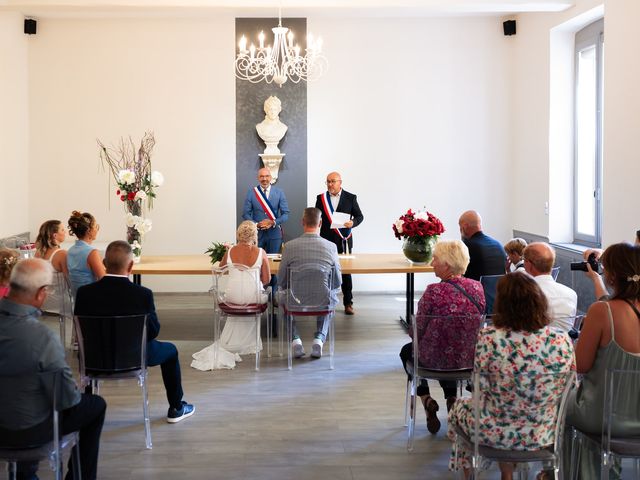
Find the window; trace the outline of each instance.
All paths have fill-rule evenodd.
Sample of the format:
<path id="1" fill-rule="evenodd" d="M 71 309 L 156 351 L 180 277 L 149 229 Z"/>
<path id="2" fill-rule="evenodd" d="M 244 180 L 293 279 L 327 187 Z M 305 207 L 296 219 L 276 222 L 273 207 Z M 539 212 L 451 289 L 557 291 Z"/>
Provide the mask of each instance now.
<path id="1" fill-rule="evenodd" d="M 603 97 L 604 21 L 601 19 L 585 27 L 575 34 L 575 75 L 574 156 L 574 220 L 573 224 L 574 242 L 591 246 L 600 246 L 601 241 L 602 209 L 601 201 L 602 195 L 602 137 Z"/>

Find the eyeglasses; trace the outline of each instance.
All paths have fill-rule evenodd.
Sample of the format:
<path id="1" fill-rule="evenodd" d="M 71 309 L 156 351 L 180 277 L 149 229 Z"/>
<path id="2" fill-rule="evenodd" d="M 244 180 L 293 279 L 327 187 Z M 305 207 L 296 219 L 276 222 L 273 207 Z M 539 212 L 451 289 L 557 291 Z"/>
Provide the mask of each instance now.
<path id="1" fill-rule="evenodd" d="M 340 180 L 327 180 L 326 183 L 328 185 L 332 184 L 339 183 L 342 181 Z"/>

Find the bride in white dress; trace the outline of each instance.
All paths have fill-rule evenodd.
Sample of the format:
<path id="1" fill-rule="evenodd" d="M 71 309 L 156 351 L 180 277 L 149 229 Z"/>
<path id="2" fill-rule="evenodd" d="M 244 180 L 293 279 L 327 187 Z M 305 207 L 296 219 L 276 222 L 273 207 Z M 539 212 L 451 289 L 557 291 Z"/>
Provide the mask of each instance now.
<path id="1" fill-rule="evenodd" d="M 220 263 L 220 267 L 229 266 L 228 275 L 225 276 L 226 286 L 224 290 L 224 298 L 225 302 L 241 305 L 255 303 L 267 303 L 268 297 L 262 287 L 270 282 L 271 277 L 267 255 L 263 249 L 257 247 L 257 228 L 255 223 L 251 221 L 244 221 L 239 226 L 236 233 L 237 244 L 228 250 Z M 234 368 L 236 361 L 241 361 L 239 354 L 255 354 L 257 349 L 262 350 L 261 340 L 256 346 L 256 322 L 249 319 L 230 316 L 227 320 L 220 336 L 220 346 L 218 353 L 217 365 L 214 365 L 214 353 L 215 343 L 200 351 L 193 354 L 192 367 L 201 370 L 206 370 L 226 368 Z M 244 267 L 240 269 L 230 268 L 236 265 Z M 257 299 L 256 292 L 260 292 Z"/>

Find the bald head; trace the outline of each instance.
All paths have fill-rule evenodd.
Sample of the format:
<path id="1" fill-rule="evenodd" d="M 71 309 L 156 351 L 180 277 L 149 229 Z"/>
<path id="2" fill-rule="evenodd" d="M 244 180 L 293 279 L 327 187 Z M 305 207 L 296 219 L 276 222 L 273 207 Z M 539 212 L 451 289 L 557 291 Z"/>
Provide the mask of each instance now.
<path id="1" fill-rule="evenodd" d="M 258 170 L 258 177 L 257 177 L 260 184 L 263 188 L 265 188 L 269 187 L 270 183 L 271 183 L 272 177 L 271 173 L 269 169 L 265 167 Z"/>
<path id="2" fill-rule="evenodd" d="M 555 260 L 555 250 L 548 244 L 541 242 L 536 242 L 528 245 L 524 250 L 524 255 L 525 262 L 524 266 L 526 271 L 533 276 L 543 275 L 547 275 L 551 273 Z"/>
<path id="3" fill-rule="evenodd" d="M 469 238 L 478 232 L 482 231 L 482 220 L 480 215 L 477 211 L 473 210 L 468 210 L 461 215 L 459 219 L 459 225 L 460 231 L 462 238 Z"/>
<path id="4" fill-rule="evenodd" d="M 129 243 L 121 240 L 110 242 L 105 253 L 104 263 L 107 273 L 118 275 L 128 275 L 133 265 L 133 253 L 132 248 Z"/>
<path id="5" fill-rule="evenodd" d="M 332 172 L 327 175 L 326 183 L 328 191 L 332 195 L 337 195 L 341 190 L 342 181 L 341 176 L 338 172 Z"/>
<path id="6" fill-rule="evenodd" d="M 46 298 L 46 287 L 52 284 L 53 278 L 53 269 L 50 263 L 41 259 L 33 258 L 19 261 L 13 269 L 10 278 L 10 292 L 8 296 L 9 300 L 22 304 L 34 306 L 40 308 Z"/>

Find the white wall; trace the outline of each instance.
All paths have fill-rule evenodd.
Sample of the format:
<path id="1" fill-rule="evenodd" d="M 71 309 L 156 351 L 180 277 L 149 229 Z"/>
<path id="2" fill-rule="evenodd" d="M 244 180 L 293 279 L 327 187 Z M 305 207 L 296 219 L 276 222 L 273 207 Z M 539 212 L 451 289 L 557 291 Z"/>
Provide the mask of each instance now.
<path id="1" fill-rule="evenodd" d="M 472 18 L 390 19 L 311 19 L 308 31 L 322 34 L 330 69 L 325 77 L 309 86 L 309 203 L 322 190 L 327 171 L 337 170 L 342 173 L 344 188 L 357 194 L 366 221 L 354 231 L 355 250 L 363 252 L 400 252 L 401 242 L 392 235 L 391 224 L 409 208 L 418 209 L 425 207 L 441 218 L 447 230 L 443 238 L 459 238 L 457 220 L 462 211 L 474 208 L 485 214 L 485 230 L 503 241 L 510 238 L 510 180 L 509 66 L 507 60 L 510 39 L 503 36 L 501 20 L 493 17 Z M 404 289 L 404 276 L 399 275 L 393 280 L 360 276 L 354 280 L 354 289 Z"/>
<path id="2" fill-rule="evenodd" d="M 640 57 L 637 52 L 638 40 L 637 22 L 640 17 L 640 3 L 635 0 L 607 0 L 605 4 L 605 52 L 604 93 L 604 197 L 603 201 L 604 217 L 603 228 L 605 245 L 622 241 L 633 241 L 635 231 L 640 228 L 640 220 L 638 216 L 638 187 L 640 176 L 640 110 Z"/>
<path id="3" fill-rule="evenodd" d="M 147 128 L 155 131 L 157 142 L 153 165 L 167 178 L 151 214 L 155 226 L 144 242 L 144 254 L 203 252 L 211 240 L 233 238 L 235 216 L 228 199 L 234 196 L 235 138 L 233 57 L 234 19 L 228 16 L 203 19 L 121 19 L 40 20 L 37 41 L 30 46 L 30 142 L 32 205 L 29 224 L 33 232 L 44 218 L 65 218 L 73 208 L 93 212 L 101 224 L 100 241 L 123 237 L 123 210 L 112 195 L 109 209 L 108 175 L 100 169 L 95 138 L 108 142 L 130 133 L 137 140 Z M 391 223 L 408 208 L 427 207 L 441 218 L 447 228 L 446 238 L 458 238 L 457 219 L 462 210 L 474 207 L 485 213 L 485 230 L 504 241 L 510 234 L 509 91 L 508 39 L 502 35 L 500 18 L 483 17 L 446 19 L 309 19 L 309 30 L 323 36 L 330 69 L 327 75 L 309 88 L 309 203 L 322 190 L 326 172 L 336 169 L 343 173 L 345 188 L 358 194 L 366 221 L 355 233 L 358 252 L 399 252 L 401 243 L 392 236 Z M 206 289 L 209 279 L 193 282 L 183 278 L 164 281 L 147 277 L 145 284 L 164 290 Z M 389 279 L 357 277 L 355 289 L 404 290 L 404 276 Z M 371 39 L 375 50 L 362 47 Z"/>
<path id="4" fill-rule="evenodd" d="M 29 39 L 23 32 L 23 15 L 11 12 L 0 12 L 0 167 L 2 183 L 0 190 L 0 238 L 29 231 L 29 193 L 28 173 L 29 169 L 28 146 L 28 67 L 27 56 Z"/>

